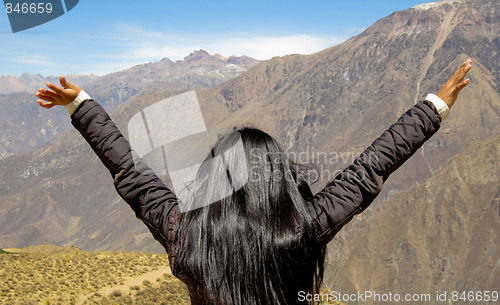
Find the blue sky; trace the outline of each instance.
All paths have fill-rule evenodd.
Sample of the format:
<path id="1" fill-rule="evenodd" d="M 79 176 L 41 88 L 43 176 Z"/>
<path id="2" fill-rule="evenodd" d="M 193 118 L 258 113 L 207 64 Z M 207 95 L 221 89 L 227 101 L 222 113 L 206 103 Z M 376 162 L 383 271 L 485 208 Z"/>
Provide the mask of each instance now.
<path id="1" fill-rule="evenodd" d="M 125 69 L 141 63 L 157 61 L 165 57 L 174 60 L 180 60 L 196 49 L 205 49 L 211 54 L 219 53 L 224 56 L 246 55 L 259 59 L 267 59 L 293 53 L 310 54 L 337 44 L 357 34 L 378 20 L 396 11 L 404 10 L 427 1 L 410 0 L 368 1 L 294 1 L 269 0 L 239 1 L 197 1 L 156 1 L 80 0 L 77 6 L 59 18 L 31 29 L 16 33 L 12 33 L 6 11 L 0 12 L 0 75 L 19 75 L 26 73 L 47 75 L 74 74 L 104 74 Z"/>

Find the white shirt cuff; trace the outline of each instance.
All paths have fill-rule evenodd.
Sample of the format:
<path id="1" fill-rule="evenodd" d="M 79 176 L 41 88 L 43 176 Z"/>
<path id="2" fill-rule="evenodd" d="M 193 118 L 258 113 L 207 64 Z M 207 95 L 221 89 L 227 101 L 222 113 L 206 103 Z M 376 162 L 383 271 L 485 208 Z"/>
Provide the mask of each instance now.
<path id="1" fill-rule="evenodd" d="M 436 95 L 430 93 L 426 96 L 425 100 L 429 101 L 429 102 L 433 103 L 442 119 L 443 120 L 447 117 L 450 111 L 449 108 L 443 100 Z"/>
<path id="2" fill-rule="evenodd" d="M 85 91 L 81 90 L 79 94 L 73 101 L 66 105 L 65 106 L 70 116 L 73 114 L 84 101 L 91 99 L 91 98 Z"/>

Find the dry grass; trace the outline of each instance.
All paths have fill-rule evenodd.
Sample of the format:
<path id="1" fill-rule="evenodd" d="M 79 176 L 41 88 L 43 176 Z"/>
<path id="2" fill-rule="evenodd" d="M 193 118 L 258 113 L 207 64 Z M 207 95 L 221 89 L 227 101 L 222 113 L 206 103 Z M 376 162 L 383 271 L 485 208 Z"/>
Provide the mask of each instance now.
<path id="1" fill-rule="evenodd" d="M 21 249 L 8 249 L 7 253 L 0 254 L 0 305 L 54 305 L 58 304 L 91 305 L 147 305 L 151 304 L 166 305 L 173 304 L 177 305 L 190 304 L 187 288 L 183 283 L 171 275 L 167 254 L 117 252 L 86 252 L 73 247 L 66 247 L 62 248 L 49 245 L 42 245 Z M 335 301 L 320 304 L 340 304 Z"/>
<path id="2" fill-rule="evenodd" d="M 108 295 L 94 294 L 87 299 L 83 304 L 88 305 L 100 305 L 129 304 L 143 305 L 150 304 L 168 305 L 169 304 L 190 304 L 188 294 L 185 285 L 171 275 L 166 274 L 161 278 L 157 278 L 155 282 L 144 282 L 142 286 L 137 285 L 132 287 L 127 295 L 119 290 L 114 290 Z"/>
<path id="3" fill-rule="evenodd" d="M 166 254 L 115 252 L 105 252 L 97 253 L 83 251 L 73 248 L 46 249 L 42 246 L 26 248 L 21 250 L 9 249 L 12 254 L 0 254 L 0 304 L 11 305 L 21 305 L 42 304 L 46 305 L 67 304 L 189 304 L 187 287 L 168 273 L 159 277 L 154 271 L 163 268 L 168 267 L 168 258 Z M 148 274 L 155 274 L 154 278 L 149 278 L 150 284 L 134 283 L 135 278 L 141 278 Z M 133 283 L 133 289 L 122 290 L 125 283 Z M 117 286 L 116 292 L 112 289 Z"/>

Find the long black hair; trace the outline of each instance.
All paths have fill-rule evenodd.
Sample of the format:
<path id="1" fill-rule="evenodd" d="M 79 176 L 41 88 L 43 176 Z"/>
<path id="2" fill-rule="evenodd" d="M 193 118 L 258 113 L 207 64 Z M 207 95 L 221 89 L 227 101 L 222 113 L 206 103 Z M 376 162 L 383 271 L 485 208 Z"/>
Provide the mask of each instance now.
<path id="1" fill-rule="evenodd" d="M 210 154 L 202 164 L 193 185 L 193 195 L 183 215 L 179 231 L 183 245 L 178 257 L 179 261 L 191 274 L 209 299 L 205 304 L 300 304 L 298 292 L 317 293 L 323 276 L 324 250 L 316 245 L 312 219 L 307 208 L 307 203 L 314 196 L 299 169 L 288 157 L 275 139 L 263 131 L 252 128 L 242 128 L 222 137 L 216 142 Z"/>

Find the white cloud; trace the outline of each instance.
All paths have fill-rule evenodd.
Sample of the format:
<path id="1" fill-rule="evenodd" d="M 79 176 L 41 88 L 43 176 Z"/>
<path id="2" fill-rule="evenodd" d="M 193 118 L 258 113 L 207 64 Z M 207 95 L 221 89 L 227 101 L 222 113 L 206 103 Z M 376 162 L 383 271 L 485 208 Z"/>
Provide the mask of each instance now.
<path id="1" fill-rule="evenodd" d="M 157 61 L 163 58 L 167 58 L 173 61 L 181 60 L 195 50 L 203 49 L 212 54 L 218 53 L 224 56 L 236 55 L 237 56 L 246 55 L 261 60 L 265 60 L 277 56 L 282 56 L 290 54 L 311 54 L 340 43 L 349 37 L 319 36 L 304 34 L 280 36 L 251 35 L 247 34 L 238 36 L 234 35 L 215 33 L 211 35 L 188 35 L 150 31 L 140 26 L 122 25 L 117 25 L 112 33 L 99 38 L 107 42 L 111 41 L 118 46 L 118 52 L 114 51 L 107 54 L 103 53 L 98 54 L 99 58 L 95 58 L 99 63 L 94 71 L 88 64 L 86 70 L 95 74 L 102 74 L 125 69 L 137 64 L 153 61 Z"/>
<path id="2" fill-rule="evenodd" d="M 190 54 L 193 50 L 202 49 L 204 47 L 197 45 L 184 46 L 158 45 L 152 45 L 150 46 L 142 46 L 135 48 L 131 48 L 131 50 L 127 52 L 127 57 L 133 59 L 158 60 L 165 57 L 173 61 L 181 59 Z"/>
<path id="3" fill-rule="evenodd" d="M 245 55 L 263 60 L 271 58 L 275 56 L 282 56 L 290 54 L 311 54 L 340 43 L 346 38 L 336 37 L 326 37 L 301 34 L 300 35 L 280 36 L 268 37 L 264 36 L 241 38 L 232 38 L 226 41 L 217 41 L 208 47 L 215 53 L 220 53 L 224 55 Z"/>
<path id="4" fill-rule="evenodd" d="M 352 34 L 357 34 L 361 33 L 367 29 L 368 28 L 352 28 L 348 30 L 347 29 L 347 33 Z"/>
<path id="5" fill-rule="evenodd" d="M 246 55 L 257 59 L 264 60 L 277 56 L 282 56 L 295 53 L 302 54 L 309 54 L 317 52 L 340 43 L 346 39 L 346 37 L 336 37 L 316 36 L 303 34 L 284 36 L 258 36 L 236 37 L 225 37 L 218 35 L 214 35 L 211 37 L 195 37 L 178 39 L 180 38 L 170 35 L 150 35 L 147 40 L 144 36 L 139 39 L 134 40 L 135 43 L 129 45 L 130 49 L 127 53 L 129 58 L 161 58 L 166 57 L 172 60 L 180 60 L 196 49 L 204 49 L 211 53 L 218 53 L 224 56 L 237 55 Z"/>
<path id="6" fill-rule="evenodd" d="M 246 55 L 261 60 L 265 60 L 277 56 L 282 56 L 290 54 L 309 54 L 317 52 L 342 42 L 349 37 L 343 36 L 333 36 L 306 34 L 282 35 L 271 35 L 255 33 L 229 33 L 195 34 L 174 33 L 157 29 L 151 30 L 139 25 L 119 24 L 107 28 L 97 35 L 91 35 L 87 33 L 76 35 L 70 39 L 66 45 L 59 48 L 40 48 L 36 54 L 22 53 L 14 51 L 4 53 L 4 57 L 9 55 L 12 66 L 8 69 L 15 70 L 22 66 L 22 70 L 32 73 L 40 73 L 58 75 L 62 73 L 69 74 L 93 74 L 102 75 L 130 68 L 136 65 L 156 61 L 167 58 L 173 61 L 181 60 L 195 50 L 203 49 L 212 54 L 218 53 L 227 57 L 232 55 L 239 56 Z M 18 49 L 42 42 L 29 40 L 25 44 L 19 44 Z M 49 38 L 49 45 L 58 42 Z M 14 63 L 18 63 L 16 68 Z"/>
<path id="7" fill-rule="evenodd" d="M 53 62 L 49 60 L 48 56 L 40 54 L 19 54 L 15 57 L 14 61 L 20 63 L 33 65 L 46 66 L 54 65 L 54 63 Z"/>

